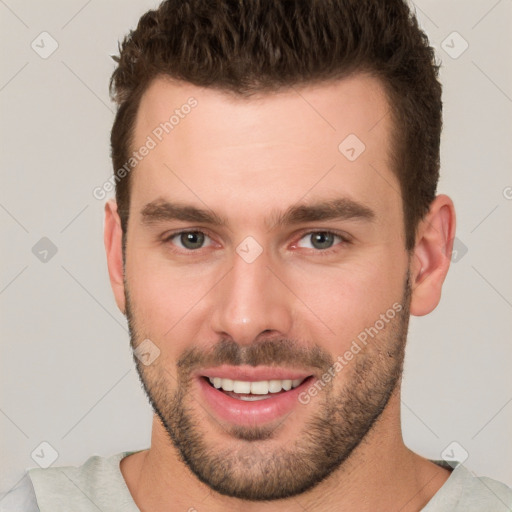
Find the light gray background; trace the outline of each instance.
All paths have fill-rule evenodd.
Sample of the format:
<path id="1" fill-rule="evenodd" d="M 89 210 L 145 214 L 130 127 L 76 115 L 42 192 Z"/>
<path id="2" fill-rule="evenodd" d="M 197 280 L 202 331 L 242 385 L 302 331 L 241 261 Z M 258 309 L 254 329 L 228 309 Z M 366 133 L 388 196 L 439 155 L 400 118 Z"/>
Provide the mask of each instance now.
<path id="1" fill-rule="evenodd" d="M 108 280 L 102 237 L 104 204 L 93 197 L 92 190 L 110 177 L 109 134 L 115 110 L 108 97 L 107 84 L 115 65 L 109 56 L 117 51 L 117 42 L 147 9 L 157 5 L 157 0 L 56 0 L 44 2 L 0 0 L 0 36 L 2 57 L 0 73 L 1 156 L 0 222 L 3 230 L 0 275 L 1 336 L 0 401 L 1 461 L 0 492 L 17 484 L 25 468 L 36 465 L 30 454 L 45 440 L 59 453 L 54 465 L 82 464 L 88 456 L 145 448 L 150 442 L 151 410 L 140 387 L 131 357 L 125 320 L 116 308 Z M 476 473 L 490 476 L 512 485 L 512 388 L 511 384 L 512 242 L 511 235 L 512 188 L 512 0 L 417 0 L 418 16 L 441 60 L 444 89 L 444 126 L 442 149 L 442 178 L 438 190 L 453 197 L 458 213 L 458 254 L 447 279 L 439 308 L 428 317 L 412 318 L 403 389 L 403 425 L 406 444 L 426 457 L 437 458 L 455 440 L 470 454 L 465 464 Z M 58 49 L 45 60 L 30 47 L 33 40 L 42 47 L 40 34 L 45 30 L 58 42 Z M 31 249 L 42 237 L 48 237 L 59 251 L 46 262 L 39 261 Z M 453 31 L 458 32 L 470 46 L 456 58 L 464 43 Z"/>

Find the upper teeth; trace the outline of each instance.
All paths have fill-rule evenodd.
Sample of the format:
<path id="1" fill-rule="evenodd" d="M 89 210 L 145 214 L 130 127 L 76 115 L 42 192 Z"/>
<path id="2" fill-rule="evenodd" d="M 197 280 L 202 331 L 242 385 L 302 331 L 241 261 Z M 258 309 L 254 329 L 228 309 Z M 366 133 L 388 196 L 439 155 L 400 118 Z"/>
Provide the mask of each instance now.
<path id="1" fill-rule="evenodd" d="M 292 380 L 288 379 L 282 380 L 269 380 L 252 382 L 246 381 L 241 381 L 224 378 L 212 377 L 208 378 L 215 388 L 220 388 L 226 391 L 232 391 L 236 393 L 255 394 L 264 395 L 269 393 L 275 393 L 279 392 L 283 389 L 287 391 L 300 385 L 304 379 L 296 379 Z"/>

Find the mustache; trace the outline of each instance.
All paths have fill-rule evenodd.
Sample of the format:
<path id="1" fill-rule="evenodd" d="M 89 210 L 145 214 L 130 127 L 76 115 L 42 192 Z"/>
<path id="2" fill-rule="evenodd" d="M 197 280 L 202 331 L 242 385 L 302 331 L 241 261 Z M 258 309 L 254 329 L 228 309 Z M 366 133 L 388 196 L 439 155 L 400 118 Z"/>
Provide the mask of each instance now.
<path id="1" fill-rule="evenodd" d="M 238 366 L 242 365 L 257 366 L 290 366 L 297 369 L 309 370 L 313 369 L 325 371 L 334 364 L 334 359 L 329 353 L 317 345 L 307 347 L 289 339 L 268 339 L 248 345 L 239 345 L 234 340 L 223 338 L 216 344 L 208 348 L 193 347 L 185 351 L 177 361 L 178 372 L 182 374 L 188 374 L 200 368 L 227 365 Z"/>

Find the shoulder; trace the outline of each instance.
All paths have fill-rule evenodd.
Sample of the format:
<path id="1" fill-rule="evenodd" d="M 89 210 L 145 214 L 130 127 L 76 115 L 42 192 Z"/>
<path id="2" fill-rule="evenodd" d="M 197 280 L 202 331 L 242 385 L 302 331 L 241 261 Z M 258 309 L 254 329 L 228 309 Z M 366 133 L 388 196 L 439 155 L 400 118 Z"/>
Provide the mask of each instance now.
<path id="1" fill-rule="evenodd" d="M 4 493 L 0 493 L 0 512 L 40 512 L 37 502 L 33 486 L 30 478 L 26 472 L 19 483 L 14 488 Z"/>
<path id="2" fill-rule="evenodd" d="M 499 511 L 501 510 L 509 512 L 512 508 L 512 488 L 501 482 L 488 477 L 482 477 L 474 476 L 470 473 L 468 481 L 469 485 L 465 487 L 462 499 L 477 504 L 492 506 L 494 510 Z"/>
<path id="3" fill-rule="evenodd" d="M 72 504 L 74 509 L 85 510 L 99 510 L 108 511 L 113 510 L 134 511 L 138 510 L 135 506 L 120 470 L 120 461 L 126 456 L 135 452 L 121 452 L 108 457 L 96 455 L 90 456 L 81 466 L 61 466 L 46 468 L 32 468 L 28 470 L 28 475 L 31 481 L 39 509 L 34 511 L 47 512 L 66 512 Z"/>
<path id="4" fill-rule="evenodd" d="M 81 466 L 58 466 L 46 468 L 32 468 L 28 469 L 28 473 L 33 482 L 37 492 L 37 482 L 42 480 L 47 481 L 70 481 L 74 478 L 85 478 L 90 482 L 115 474 L 120 461 L 125 456 L 131 452 L 123 452 L 107 457 L 96 455 L 91 455 Z"/>
<path id="5" fill-rule="evenodd" d="M 460 463 L 455 465 L 451 475 L 445 483 L 423 510 L 425 512 L 459 511 L 470 512 L 510 512 L 512 508 L 512 489 L 502 482 L 483 476 L 478 476 L 466 467 Z"/>

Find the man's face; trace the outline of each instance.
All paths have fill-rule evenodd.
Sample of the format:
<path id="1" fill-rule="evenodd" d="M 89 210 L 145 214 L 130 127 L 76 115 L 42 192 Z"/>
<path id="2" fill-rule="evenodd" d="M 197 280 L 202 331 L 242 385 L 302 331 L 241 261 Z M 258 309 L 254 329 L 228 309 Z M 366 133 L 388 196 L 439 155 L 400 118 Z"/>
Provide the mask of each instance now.
<path id="1" fill-rule="evenodd" d="M 355 76 L 339 82 L 244 99 L 161 79 L 153 82 L 141 100 L 132 149 L 156 142 L 133 172 L 125 267 L 126 307 L 133 347 L 149 338 L 161 353 L 149 366 L 137 361 L 138 370 L 151 402 L 177 452 L 198 478 L 220 493 L 245 499 L 275 499 L 298 494 L 316 485 L 346 460 L 384 409 L 400 378 L 408 318 L 409 290 L 400 187 L 390 167 L 391 118 L 381 85 L 371 77 Z M 177 109 L 181 109 L 168 134 L 160 127 Z M 191 96 L 198 102 L 193 108 L 181 108 Z"/>

